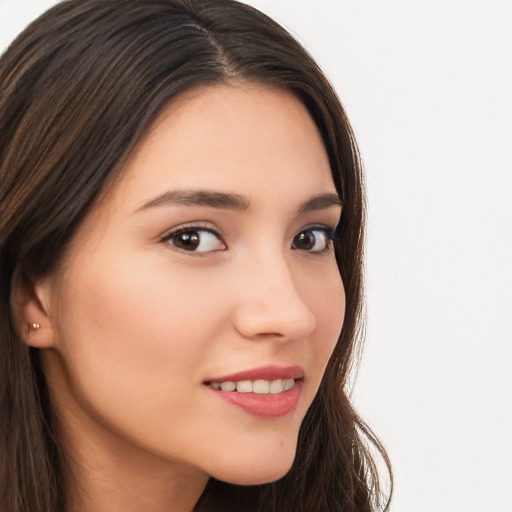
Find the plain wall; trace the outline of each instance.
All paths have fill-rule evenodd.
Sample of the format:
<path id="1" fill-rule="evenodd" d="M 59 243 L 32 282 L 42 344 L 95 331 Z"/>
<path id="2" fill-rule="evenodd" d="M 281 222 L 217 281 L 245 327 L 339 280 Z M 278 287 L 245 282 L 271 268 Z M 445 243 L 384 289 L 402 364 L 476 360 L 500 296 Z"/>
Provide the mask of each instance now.
<path id="1" fill-rule="evenodd" d="M 383 439 L 395 467 L 394 512 L 512 512 L 512 211 L 509 204 L 512 190 L 512 0 L 253 0 L 249 2 L 282 23 L 309 49 L 335 85 L 356 130 L 366 167 L 369 204 L 367 262 L 368 325 L 367 342 L 354 392 L 355 405 Z M 0 49 L 4 46 L 33 18 L 55 2 L 42 0 L 0 0 Z"/>

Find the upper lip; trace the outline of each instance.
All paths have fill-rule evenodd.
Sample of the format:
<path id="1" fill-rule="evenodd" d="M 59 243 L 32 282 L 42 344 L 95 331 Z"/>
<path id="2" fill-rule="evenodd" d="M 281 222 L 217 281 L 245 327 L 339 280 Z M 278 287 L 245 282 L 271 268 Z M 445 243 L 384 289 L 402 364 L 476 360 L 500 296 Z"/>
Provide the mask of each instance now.
<path id="1" fill-rule="evenodd" d="M 302 367 L 296 365 L 290 366 L 267 365 L 219 377 L 214 377 L 206 380 L 207 383 L 218 382 L 228 382 L 226 381 L 236 382 L 248 380 L 266 380 L 271 381 L 281 379 L 299 379 L 304 377 L 304 371 Z"/>

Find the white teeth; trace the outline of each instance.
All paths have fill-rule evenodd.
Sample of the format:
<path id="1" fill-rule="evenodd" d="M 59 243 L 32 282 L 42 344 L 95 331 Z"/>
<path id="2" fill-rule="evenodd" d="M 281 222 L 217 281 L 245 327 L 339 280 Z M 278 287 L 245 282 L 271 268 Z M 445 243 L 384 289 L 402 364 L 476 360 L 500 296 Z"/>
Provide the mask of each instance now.
<path id="1" fill-rule="evenodd" d="M 295 384 L 294 379 L 278 379 L 271 381 L 264 380 L 246 381 L 241 381 L 237 382 L 227 381 L 221 383 L 217 382 L 213 382 L 210 384 L 213 389 L 224 391 L 237 391 L 241 393 L 270 394 L 276 394 L 291 389 Z"/>
<path id="2" fill-rule="evenodd" d="M 236 383 L 236 390 L 241 393 L 249 393 L 253 392 L 253 385 L 252 381 L 241 381 Z"/>
<path id="3" fill-rule="evenodd" d="M 263 394 L 268 394 L 269 392 L 270 384 L 268 381 L 262 380 L 255 380 L 253 384 L 253 391 L 254 393 Z M 238 390 L 238 385 L 237 388 Z"/>
<path id="4" fill-rule="evenodd" d="M 271 382 L 269 387 L 269 391 L 271 394 L 275 394 L 279 393 L 283 391 L 282 381 L 280 378 L 279 380 L 275 380 Z"/>
<path id="5" fill-rule="evenodd" d="M 236 383 L 235 382 L 227 381 L 226 382 L 222 382 L 220 385 L 222 391 L 235 391 L 236 387 Z"/>
<path id="6" fill-rule="evenodd" d="M 291 389 L 294 385 L 294 380 L 292 379 L 287 379 L 282 381 L 284 382 L 282 383 L 284 392 L 285 391 Z"/>

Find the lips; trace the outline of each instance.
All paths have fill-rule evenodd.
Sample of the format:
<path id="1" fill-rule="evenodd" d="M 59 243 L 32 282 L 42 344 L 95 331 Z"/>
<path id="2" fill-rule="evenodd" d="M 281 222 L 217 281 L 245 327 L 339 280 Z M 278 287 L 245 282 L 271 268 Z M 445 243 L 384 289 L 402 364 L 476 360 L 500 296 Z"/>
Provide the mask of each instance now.
<path id="1" fill-rule="evenodd" d="M 279 367 L 279 366 L 271 365 L 209 379 L 204 383 L 209 392 L 224 402 L 239 409 L 248 414 L 262 418 L 275 418 L 287 415 L 295 409 L 301 395 L 304 375 L 304 370 L 298 366 Z"/>
<path id="2" fill-rule="evenodd" d="M 292 366 L 282 367 L 274 365 L 269 365 L 267 366 L 261 367 L 224 376 L 208 379 L 207 383 L 211 384 L 216 382 L 220 383 L 230 381 L 234 382 L 243 381 L 265 380 L 270 381 L 281 379 L 281 380 L 290 379 L 302 379 L 304 376 L 304 370 L 299 366 Z"/>

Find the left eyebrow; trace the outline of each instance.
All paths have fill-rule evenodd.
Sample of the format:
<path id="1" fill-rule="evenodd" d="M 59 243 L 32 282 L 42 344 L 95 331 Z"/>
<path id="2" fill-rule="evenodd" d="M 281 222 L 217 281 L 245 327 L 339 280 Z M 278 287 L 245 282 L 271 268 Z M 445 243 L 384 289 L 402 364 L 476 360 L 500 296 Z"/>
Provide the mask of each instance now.
<path id="1" fill-rule="evenodd" d="M 316 211 L 326 209 L 331 207 L 336 206 L 342 207 L 342 202 L 338 195 L 333 193 L 327 193 L 315 196 L 305 202 L 299 207 L 298 212 L 300 214 L 304 214 L 312 211 Z"/>

